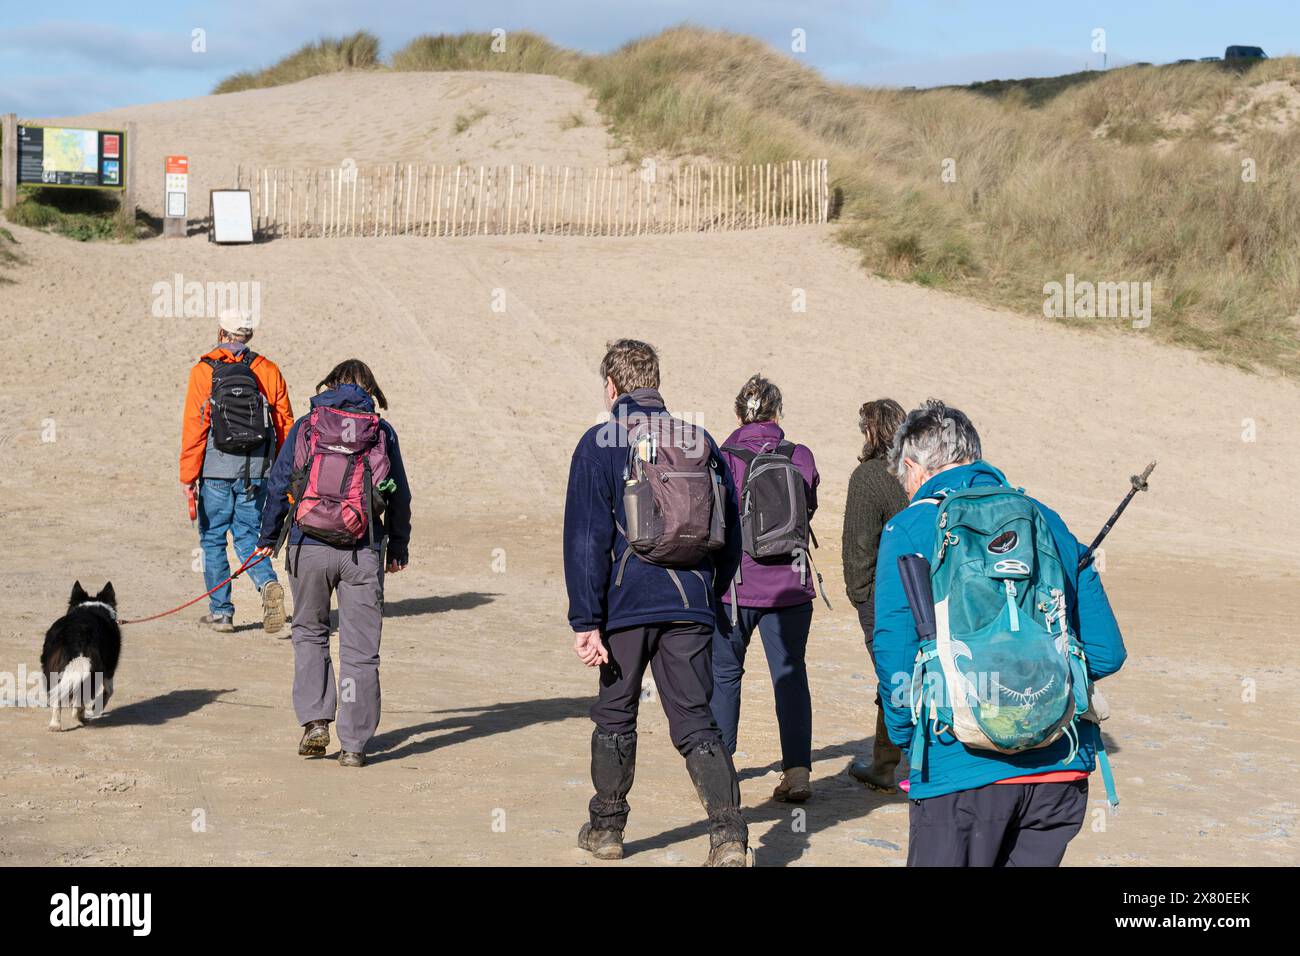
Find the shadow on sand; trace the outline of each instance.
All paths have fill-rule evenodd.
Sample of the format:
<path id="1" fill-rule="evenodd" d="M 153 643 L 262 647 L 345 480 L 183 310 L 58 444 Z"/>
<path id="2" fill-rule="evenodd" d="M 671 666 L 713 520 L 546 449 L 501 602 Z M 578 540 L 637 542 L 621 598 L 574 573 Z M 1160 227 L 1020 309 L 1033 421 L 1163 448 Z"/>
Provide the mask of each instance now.
<path id="1" fill-rule="evenodd" d="M 101 725 L 105 726 L 134 725 L 154 726 L 187 716 L 216 701 L 220 696 L 231 693 L 234 689 L 186 689 L 176 690 L 144 700 L 131 703 L 114 709 L 111 702 L 103 717 L 89 722 L 90 726 Z"/>
<path id="2" fill-rule="evenodd" d="M 383 732 L 374 737 L 368 749 L 371 764 L 416 755 L 488 736 L 510 732 L 531 726 L 587 716 L 591 701 L 590 696 L 501 703 L 480 707 L 457 708 L 430 712 L 434 715 L 449 715 L 436 720 Z"/>
<path id="3" fill-rule="evenodd" d="M 416 616 L 462 610 L 469 610 L 490 603 L 499 595 L 495 593 L 471 591 L 447 595 L 435 595 L 386 601 L 384 605 L 384 617 L 393 617 Z"/>
<path id="4" fill-rule="evenodd" d="M 773 823 L 753 846 L 757 866 L 785 866 L 801 858 L 806 851 L 813 835 L 847 821 L 863 819 L 877 808 L 907 799 L 901 793 L 885 794 L 874 791 L 855 781 L 845 773 L 847 762 L 836 776 L 815 780 L 813 800 L 801 805 L 777 802 L 768 795 L 759 806 L 745 806 L 744 817 L 751 828 L 763 823 Z M 675 843 L 706 836 L 707 825 L 701 808 L 701 819 L 697 822 L 627 843 L 626 849 L 629 854 L 665 849 Z M 871 753 L 872 737 L 826 746 L 813 751 L 814 762 L 839 760 Z M 737 769 L 741 780 L 757 778 L 780 769 L 779 760 L 765 766 Z M 793 825 L 798 809 L 804 813 L 800 828 Z"/>

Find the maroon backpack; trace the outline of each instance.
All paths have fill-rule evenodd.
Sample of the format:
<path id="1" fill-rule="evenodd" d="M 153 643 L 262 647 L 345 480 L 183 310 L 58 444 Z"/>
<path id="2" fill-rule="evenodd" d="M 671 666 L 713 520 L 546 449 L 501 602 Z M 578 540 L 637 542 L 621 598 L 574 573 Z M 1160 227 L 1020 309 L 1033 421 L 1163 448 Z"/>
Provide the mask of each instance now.
<path id="1" fill-rule="evenodd" d="M 650 563 L 670 568 L 693 568 L 725 542 L 725 491 L 721 486 L 718 464 L 704 430 L 662 412 L 636 417 L 627 428 L 628 453 L 623 498 L 627 527 L 624 532 L 630 546 L 622 561 L 631 551 Z"/>
<path id="2" fill-rule="evenodd" d="M 382 513 L 383 496 L 375 491 L 389 477 L 390 467 L 386 438 L 378 414 L 323 406 L 314 407 L 307 421 L 296 433 L 290 494 L 292 505 L 291 522 L 296 523 L 304 534 L 337 547 L 352 548 L 364 542 L 374 544 L 374 525 Z M 290 521 L 286 523 L 281 542 L 286 538 Z"/>

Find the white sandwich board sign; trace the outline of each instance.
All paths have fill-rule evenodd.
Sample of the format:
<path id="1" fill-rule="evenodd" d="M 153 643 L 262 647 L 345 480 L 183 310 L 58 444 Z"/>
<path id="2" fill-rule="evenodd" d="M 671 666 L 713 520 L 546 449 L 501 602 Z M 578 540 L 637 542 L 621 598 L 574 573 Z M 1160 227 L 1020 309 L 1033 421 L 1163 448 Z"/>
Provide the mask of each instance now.
<path id="1" fill-rule="evenodd" d="M 214 242 L 223 244 L 240 243 L 250 243 L 254 242 L 252 214 L 251 195 L 250 190 L 212 190 L 210 194 L 210 205 L 212 228 L 210 235 Z"/>

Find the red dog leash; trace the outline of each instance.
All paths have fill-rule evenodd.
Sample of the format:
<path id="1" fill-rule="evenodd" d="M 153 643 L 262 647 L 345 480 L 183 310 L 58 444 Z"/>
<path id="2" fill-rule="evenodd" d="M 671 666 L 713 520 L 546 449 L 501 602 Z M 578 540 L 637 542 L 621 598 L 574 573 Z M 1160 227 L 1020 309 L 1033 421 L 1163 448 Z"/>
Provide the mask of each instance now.
<path id="1" fill-rule="evenodd" d="M 164 617 L 184 609 L 196 603 L 232 581 L 249 568 L 265 559 L 268 555 L 263 555 L 255 558 L 252 557 L 238 568 L 233 574 L 203 594 L 175 608 L 144 618 L 129 620 L 119 620 L 118 625 L 124 625 L 147 622 Z"/>

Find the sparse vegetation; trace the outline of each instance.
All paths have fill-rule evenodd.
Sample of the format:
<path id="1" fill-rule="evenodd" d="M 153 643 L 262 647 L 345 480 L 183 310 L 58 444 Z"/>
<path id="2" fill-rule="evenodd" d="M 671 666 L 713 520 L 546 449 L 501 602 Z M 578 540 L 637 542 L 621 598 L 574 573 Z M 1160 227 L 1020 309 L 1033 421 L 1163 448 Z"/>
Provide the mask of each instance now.
<path id="1" fill-rule="evenodd" d="M 14 208 L 7 213 L 7 218 L 16 225 L 53 232 L 80 241 L 131 241 L 152 231 L 146 221 L 141 221 L 138 215 L 134 229 L 123 228 L 119 212 L 118 195 L 96 190 L 33 188 L 24 187 Z"/>
<path id="2" fill-rule="evenodd" d="M 574 111 L 561 120 L 560 127 L 563 130 L 567 130 L 584 127 L 586 124 L 586 119 L 583 113 L 578 111 Z"/>
<path id="3" fill-rule="evenodd" d="M 365 31 L 359 31 L 351 35 L 338 39 L 324 39 L 308 44 L 273 65 L 260 70 L 237 73 L 223 80 L 213 91 L 219 94 L 281 85 L 300 81 L 315 76 L 352 70 L 374 69 L 380 65 L 380 46 L 377 37 Z"/>
<path id="4" fill-rule="evenodd" d="M 498 54 L 488 34 L 419 37 L 392 57 L 392 69 L 514 71 L 556 74 L 589 87 L 613 132 L 637 152 L 712 157 L 727 162 L 766 163 L 813 156 L 829 158 L 842 241 L 856 249 L 866 267 L 885 276 L 941 287 L 1026 313 L 1041 314 L 1044 284 L 1074 274 L 1078 280 L 1153 282 L 1153 336 L 1206 351 L 1238 365 L 1300 373 L 1300 260 L 1294 240 L 1300 221 L 1300 128 L 1246 123 L 1235 105 L 1263 81 L 1300 81 L 1296 58 L 1266 60 L 1244 74 L 1211 63 L 1128 67 L 1074 77 L 920 91 L 872 89 L 835 84 L 752 38 L 679 27 L 595 57 L 564 50 L 533 34 L 512 33 Z M 1089 319 L 1093 327 L 1128 328 L 1126 323 Z M 1243 159 L 1253 161 L 1254 180 L 1243 177 Z"/>
<path id="5" fill-rule="evenodd" d="M 454 124 L 455 134 L 458 135 L 463 133 L 479 120 L 488 115 L 487 110 L 480 108 L 476 108 L 469 113 L 465 114 L 458 114 Z"/>
<path id="6" fill-rule="evenodd" d="M 433 35 L 418 36 L 392 55 L 390 64 L 392 69 L 399 71 L 445 71 L 488 70 L 568 76 L 580 68 L 587 58 L 580 54 L 565 50 L 529 31 L 509 32 L 500 53 L 493 50 L 493 37 L 489 34 Z"/>
<path id="7" fill-rule="evenodd" d="M 18 244 L 11 231 L 0 226 L 0 269 L 18 265 L 23 262 L 23 257 L 15 248 Z M 11 284 L 15 281 L 4 272 L 0 270 L 0 284 Z"/>

